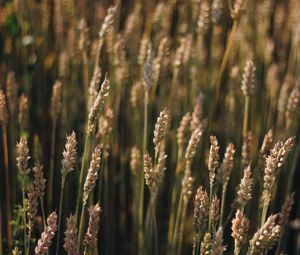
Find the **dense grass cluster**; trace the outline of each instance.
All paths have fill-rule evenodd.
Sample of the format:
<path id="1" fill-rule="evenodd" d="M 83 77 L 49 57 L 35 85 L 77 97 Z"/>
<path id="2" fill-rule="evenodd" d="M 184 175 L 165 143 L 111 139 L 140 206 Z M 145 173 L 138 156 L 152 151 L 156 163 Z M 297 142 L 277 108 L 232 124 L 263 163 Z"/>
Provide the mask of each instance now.
<path id="1" fill-rule="evenodd" d="M 300 206 L 299 202 L 300 152 L 299 132 L 300 128 L 299 102 L 300 90 L 300 0 L 195 0 L 135 1 L 35 0 L 1 0 L 0 5 L 0 135 L 0 255 L 9 254 L 45 254 L 94 255 L 98 254 L 179 255 L 183 254 L 204 255 L 233 255 L 300 254 Z"/>

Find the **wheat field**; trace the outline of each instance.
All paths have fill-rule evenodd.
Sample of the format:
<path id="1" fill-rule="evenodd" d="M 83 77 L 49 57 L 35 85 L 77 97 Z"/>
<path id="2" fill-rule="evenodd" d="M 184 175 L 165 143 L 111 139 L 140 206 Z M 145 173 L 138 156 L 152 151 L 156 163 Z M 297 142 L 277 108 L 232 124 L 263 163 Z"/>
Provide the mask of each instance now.
<path id="1" fill-rule="evenodd" d="M 300 136 L 300 113 L 299 109 L 300 87 L 300 0 L 88 0 L 0 0 L 0 243 L 0 255 L 53 255 L 99 255 L 126 254 L 149 255 L 268 255 L 300 255 Z"/>

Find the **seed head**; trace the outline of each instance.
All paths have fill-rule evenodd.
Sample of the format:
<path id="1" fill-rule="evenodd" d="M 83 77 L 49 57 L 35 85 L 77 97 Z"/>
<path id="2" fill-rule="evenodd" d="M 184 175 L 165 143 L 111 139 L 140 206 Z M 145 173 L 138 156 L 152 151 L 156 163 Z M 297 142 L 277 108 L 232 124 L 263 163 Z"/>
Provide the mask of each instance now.
<path id="1" fill-rule="evenodd" d="M 37 202 L 38 195 L 34 185 L 32 183 L 29 187 L 28 194 L 27 192 L 28 200 L 27 212 L 28 222 L 28 227 L 30 232 L 32 231 L 33 225 L 33 221 L 34 221 L 37 214 L 38 206 L 38 200 Z"/>
<path id="2" fill-rule="evenodd" d="M 220 202 L 219 199 L 215 194 L 212 201 L 210 217 L 211 218 L 212 226 L 215 228 L 217 224 L 219 219 L 220 205 L 219 206 Z"/>
<path id="3" fill-rule="evenodd" d="M 295 87 L 290 94 L 287 105 L 285 114 L 286 120 L 286 128 L 289 128 L 292 122 L 292 115 L 295 111 L 296 112 L 297 107 L 299 104 L 300 92 L 298 87 Z"/>
<path id="4" fill-rule="evenodd" d="M 167 155 L 165 155 L 164 151 L 160 151 L 157 163 L 153 168 L 152 160 L 148 153 L 147 152 L 144 156 L 144 166 L 145 180 L 151 192 L 155 193 L 156 194 L 163 180 L 163 178 L 165 170 L 165 162 Z"/>
<path id="5" fill-rule="evenodd" d="M 75 217 L 72 215 L 70 215 L 68 219 L 67 217 L 67 227 L 65 232 L 64 244 L 63 246 L 68 255 L 79 255 L 78 246 L 78 237 L 77 233 L 78 231 L 76 227 Z"/>
<path id="6" fill-rule="evenodd" d="M 244 70 L 242 82 L 241 88 L 243 93 L 245 97 L 248 97 L 254 94 L 255 86 L 255 74 L 256 68 L 252 60 L 248 60 L 246 63 Z M 241 0 L 239 1 L 243 1 L 245 0 Z"/>
<path id="7" fill-rule="evenodd" d="M 240 183 L 238 192 L 237 193 L 237 201 L 241 208 L 243 208 L 245 207 L 247 203 L 252 197 L 251 193 L 252 191 L 253 178 L 251 176 L 251 168 L 249 164 L 244 170 L 244 175 Z"/>
<path id="8" fill-rule="evenodd" d="M 3 90 L 0 90 L 0 124 L 1 124 L 6 127 L 8 121 L 7 110 L 5 94 L 4 94 Z"/>
<path id="9" fill-rule="evenodd" d="M 226 246 L 223 246 L 223 230 L 220 226 L 216 233 L 215 237 L 212 244 L 212 248 L 211 255 L 223 255 L 224 251 L 226 251 Z"/>
<path id="10" fill-rule="evenodd" d="M 199 17 L 197 23 L 197 32 L 201 35 L 205 34 L 208 30 L 209 28 L 210 10 L 209 5 L 207 1 L 204 1 L 201 3 Z"/>
<path id="11" fill-rule="evenodd" d="M 263 143 L 260 150 L 261 155 L 265 155 L 265 154 L 269 148 L 273 141 L 273 131 L 271 128 L 266 135 L 264 137 Z"/>
<path id="12" fill-rule="evenodd" d="M 161 146 L 165 138 L 167 132 L 167 128 L 169 123 L 169 118 L 170 118 L 168 110 L 165 108 L 160 114 L 155 125 L 153 142 L 155 146 L 155 153 L 158 154 L 161 148 Z"/>
<path id="13" fill-rule="evenodd" d="M 254 255 L 258 255 L 268 251 L 269 250 L 275 245 L 278 240 L 280 233 L 281 228 L 278 224 L 277 226 L 276 223 L 277 215 L 271 215 L 264 224 L 254 235 L 250 242 L 249 254 Z"/>
<path id="14" fill-rule="evenodd" d="M 191 175 L 191 173 L 190 169 L 186 169 L 185 172 L 182 182 L 182 190 L 183 202 L 186 206 L 187 205 L 189 200 L 192 195 L 192 191 L 194 179 Z"/>
<path id="15" fill-rule="evenodd" d="M 211 19 L 214 24 L 218 24 L 220 21 L 223 14 L 223 10 L 224 6 L 223 5 L 223 1 L 221 0 L 213 0 L 212 6 L 211 9 Z"/>
<path id="16" fill-rule="evenodd" d="M 143 36 L 143 38 L 141 39 L 139 51 L 137 59 L 138 64 L 142 67 L 144 66 L 147 56 L 148 51 L 150 46 L 150 42 L 148 37 L 147 36 Z"/>
<path id="17" fill-rule="evenodd" d="M 89 40 L 88 36 L 89 34 L 89 29 L 87 23 L 85 19 L 81 19 L 79 25 L 79 27 L 80 33 L 78 46 L 79 50 L 87 50 L 88 47 L 90 43 Z"/>
<path id="18" fill-rule="evenodd" d="M 146 91 L 149 91 L 151 87 L 153 80 L 153 70 L 154 54 L 151 46 L 149 46 L 147 53 L 147 57 L 144 66 L 144 79 L 143 84 Z"/>
<path id="19" fill-rule="evenodd" d="M 110 7 L 109 7 L 106 15 L 100 30 L 99 35 L 100 38 L 104 38 L 105 35 L 113 23 L 114 22 L 117 9 L 117 7 L 116 6 L 112 6 Z"/>
<path id="20" fill-rule="evenodd" d="M 294 200 L 294 193 L 292 193 L 288 195 L 284 203 L 281 208 L 281 210 L 278 216 L 278 224 L 282 227 L 287 223 L 290 215 L 290 213 L 293 207 L 295 201 Z"/>
<path id="21" fill-rule="evenodd" d="M 57 229 L 57 216 L 55 212 L 53 212 L 48 216 L 47 221 L 47 227 L 46 225 L 42 234 L 41 233 L 41 237 L 38 241 L 37 245 L 35 249 L 35 254 L 38 255 L 46 254 L 49 250 L 50 245 L 51 247 L 52 240 L 54 237 L 55 233 Z"/>
<path id="22" fill-rule="evenodd" d="M 21 176 L 24 177 L 28 175 L 30 171 L 30 170 L 28 167 L 28 160 L 30 159 L 29 154 L 29 150 L 27 145 L 27 141 L 23 138 L 21 138 L 19 143 L 17 143 L 17 155 L 16 159 L 17 163 L 17 167 Z"/>
<path id="23" fill-rule="evenodd" d="M 246 166 L 250 164 L 250 161 L 251 145 L 253 137 L 252 133 L 253 132 L 249 131 L 245 134 L 242 149 L 242 162 L 243 166 Z"/>
<path id="24" fill-rule="evenodd" d="M 211 250 L 212 242 L 210 233 L 206 233 L 204 236 L 203 242 L 201 244 L 200 255 L 206 255 L 211 254 Z"/>
<path id="25" fill-rule="evenodd" d="M 16 107 L 17 98 L 18 92 L 18 85 L 15 78 L 15 73 L 11 71 L 10 71 L 7 76 L 6 83 L 6 93 L 8 109 L 10 114 L 14 114 Z"/>
<path id="26" fill-rule="evenodd" d="M 197 101 L 194 107 L 193 114 L 192 112 L 191 127 L 191 131 L 193 132 L 196 128 L 200 127 L 201 129 L 202 125 L 201 121 L 202 119 L 202 113 L 203 109 L 204 97 L 203 93 L 199 93 L 198 98 L 197 96 Z"/>
<path id="27" fill-rule="evenodd" d="M 22 94 L 19 99 L 19 108 L 18 121 L 20 128 L 21 131 L 24 131 L 25 127 L 26 128 L 28 120 L 28 101 L 27 97 L 23 94 Z"/>
<path id="28" fill-rule="evenodd" d="M 194 222 L 194 228 L 197 234 L 201 234 L 202 231 L 206 229 L 207 222 L 209 213 L 209 200 L 207 192 L 203 190 L 204 189 L 200 186 L 197 190 L 197 191 L 194 202 L 194 216 L 193 214 Z"/>
<path id="29" fill-rule="evenodd" d="M 88 133 L 90 133 L 94 132 L 98 120 L 100 115 L 103 111 L 105 102 L 105 100 L 108 96 L 109 93 L 110 83 L 106 75 L 101 86 L 101 88 L 95 99 L 93 103 L 93 105 L 89 113 L 88 120 Z"/>
<path id="30" fill-rule="evenodd" d="M 235 247 L 235 251 L 239 251 L 241 247 L 247 240 L 248 233 L 249 229 L 249 221 L 240 210 L 237 210 L 235 217 L 232 221 L 232 225 L 231 230 L 232 228 L 232 233 L 231 235 L 234 239 Z"/>
<path id="31" fill-rule="evenodd" d="M 96 180 L 98 179 L 98 172 L 100 168 L 101 158 L 101 149 L 100 145 L 97 145 L 93 154 L 92 153 L 92 158 L 90 164 L 90 168 L 89 166 L 88 172 L 84 186 L 83 200 L 83 204 L 86 204 L 88 199 L 89 195 L 94 188 L 96 184 Z"/>
<path id="32" fill-rule="evenodd" d="M 62 175 L 67 175 L 68 173 L 73 171 L 74 169 L 75 164 L 77 155 L 77 151 L 76 145 L 77 147 L 76 135 L 74 131 L 73 131 L 71 135 L 67 136 L 67 140 L 64 151 L 63 152 L 63 156 L 61 172 Z"/>
<path id="33" fill-rule="evenodd" d="M 143 89 L 141 82 L 135 82 L 131 89 L 130 96 L 130 101 L 131 105 L 135 110 L 138 107 L 143 105 L 143 99 L 142 101 L 143 95 L 142 97 Z"/>
<path id="34" fill-rule="evenodd" d="M 217 139 L 215 136 L 210 136 L 210 140 L 211 144 L 210 148 L 208 164 L 209 176 L 210 186 L 212 187 L 214 183 L 215 176 L 215 172 L 218 166 L 219 162 L 219 147 Z"/>
<path id="35" fill-rule="evenodd" d="M 139 149 L 135 146 L 131 149 L 131 154 L 130 154 L 131 156 L 130 165 L 130 169 L 134 175 L 135 174 L 136 174 L 139 169 L 140 169 L 141 165 L 141 155 Z"/>
<path id="36" fill-rule="evenodd" d="M 234 144 L 230 143 L 229 143 L 226 149 L 225 155 L 224 156 L 223 161 L 220 167 L 222 167 L 221 168 L 223 187 L 226 187 L 231 173 L 233 168 L 234 158 L 235 151 Z"/>
<path id="37" fill-rule="evenodd" d="M 56 81 L 52 89 L 51 107 L 51 114 L 52 118 L 54 121 L 57 120 L 58 117 L 61 111 L 62 106 L 61 97 L 61 83 L 60 81 Z"/>
<path id="38" fill-rule="evenodd" d="M 36 192 L 38 197 L 41 198 L 44 196 L 45 188 L 46 179 L 44 178 L 43 171 L 43 166 L 38 162 L 37 161 L 33 169 L 34 175 L 34 184 Z"/>
<path id="39" fill-rule="evenodd" d="M 246 4 L 247 1 L 245 0 L 235 0 L 233 6 L 234 7 L 230 7 L 230 11 L 232 19 L 236 21 L 239 20 L 239 19 L 244 11 Z"/>
<path id="40" fill-rule="evenodd" d="M 99 224 L 101 209 L 98 203 L 94 206 L 91 206 L 89 210 L 89 222 L 87 231 L 85 235 L 83 243 L 86 248 L 89 249 L 90 249 L 96 246 L 97 242 L 97 233 L 99 228 Z"/>
<path id="41" fill-rule="evenodd" d="M 189 112 L 182 117 L 180 124 L 177 130 L 177 143 L 179 148 L 182 148 L 186 141 L 186 137 L 188 130 L 188 126 L 190 122 L 191 118 L 191 116 Z"/>
<path id="42" fill-rule="evenodd" d="M 191 164 L 192 161 L 196 153 L 197 147 L 199 143 L 202 134 L 202 130 L 198 127 L 193 132 L 190 138 L 186 151 L 185 156 L 186 164 Z"/>

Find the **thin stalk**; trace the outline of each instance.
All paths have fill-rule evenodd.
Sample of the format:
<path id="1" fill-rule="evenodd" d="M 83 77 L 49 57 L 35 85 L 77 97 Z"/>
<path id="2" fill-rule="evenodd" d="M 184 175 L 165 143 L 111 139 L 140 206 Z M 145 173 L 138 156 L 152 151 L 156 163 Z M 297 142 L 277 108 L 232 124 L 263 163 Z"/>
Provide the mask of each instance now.
<path id="1" fill-rule="evenodd" d="M 182 192 L 180 195 L 179 203 L 177 208 L 176 221 L 175 220 L 174 234 L 171 249 L 171 254 L 175 254 L 176 246 L 178 240 L 178 236 L 180 220 L 182 209 L 183 199 Z"/>
<path id="2" fill-rule="evenodd" d="M 22 189 L 22 193 L 23 209 L 23 216 L 24 232 L 24 250 L 26 253 L 27 249 L 27 242 L 26 225 L 26 215 L 25 198 L 25 177 L 23 177 Z"/>
<path id="3" fill-rule="evenodd" d="M 160 254 L 158 252 L 158 236 L 157 227 L 156 210 L 156 197 L 155 197 L 151 207 L 152 209 L 153 224 L 154 230 L 154 237 L 155 255 L 156 255 Z"/>
<path id="4" fill-rule="evenodd" d="M 59 253 L 59 249 L 60 233 L 61 220 L 62 210 L 63 198 L 64 188 L 65 180 L 66 176 L 64 175 L 62 175 L 61 190 L 60 199 L 59 208 L 58 225 L 57 233 L 56 250 L 56 255 L 60 254 Z"/>
<path id="5" fill-rule="evenodd" d="M 3 144 L 4 156 L 5 176 L 5 181 L 6 193 L 5 191 L 6 197 L 6 206 L 7 226 L 7 238 L 8 246 L 11 247 L 12 245 L 12 240 L 10 224 L 11 222 L 11 205 L 10 182 L 8 164 L 8 152 L 7 135 L 7 131 L 5 127 L 3 125 Z"/>
<path id="6" fill-rule="evenodd" d="M 83 50 L 82 54 L 83 68 L 83 74 L 84 86 L 84 90 L 86 101 L 87 103 L 88 101 L 88 94 L 89 84 L 89 80 L 88 63 L 88 58 L 86 50 Z"/>
<path id="7" fill-rule="evenodd" d="M 84 203 L 82 207 L 81 215 L 80 220 L 79 232 L 78 237 L 79 253 L 81 250 L 82 246 L 82 242 L 84 231 L 84 221 L 85 213 L 86 203 Z"/>
<path id="8" fill-rule="evenodd" d="M 234 21 L 233 25 L 230 32 L 228 39 L 228 43 L 227 43 L 226 47 L 222 60 L 219 73 L 219 82 L 221 82 L 222 77 L 228 62 L 229 56 L 233 43 L 234 36 L 236 32 L 238 23 L 236 22 L 238 21 Z"/>
<path id="9" fill-rule="evenodd" d="M 144 175 L 143 168 L 140 174 L 140 189 L 139 208 L 138 221 L 138 236 L 139 250 L 139 254 L 142 255 L 143 253 L 144 240 L 143 233 L 143 217 L 144 197 Z M 149 93 L 147 89 L 145 90 L 144 103 L 144 120 L 143 141 L 143 155 L 145 155 L 147 147 L 147 143 L 148 123 L 148 111 L 149 97 Z"/>
<path id="10" fill-rule="evenodd" d="M 76 222 L 78 222 L 79 207 L 82 196 L 83 190 L 83 186 L 86 173 L 85 173 L 87 168 L 89 157 L 90 150 L 91 136 L 93 134 L 89 133 L 88 132 L 85 142 L 83 156 L 80 173 L 80 176 L 78 190 L 79 188 L 77 199 L 76 207 L 76 211 L 75 216 Z"/>
<path id="11" fill-rule="evenodd" d="M 268 208 L 269 204 L 268 202 L 264 202 L 262 211 L 261 222 L 261 226 L 265 223 L 267 215 Z"/>
<path id="12" fill-rule="evenodd" d="M 178 244 L 177 253 L 175 254 L 179 255 L 181 254 L 183 242 L 183 237 L 185 221 L 187 209 L 187 203 L 185 204 L 183 204 L 183 208 L 182 213 L 180 225 L 179 232 Z"/>
<path id="13" fill-rule="evenodd" d="M 145 252 L 150 255 L 153 254 L 152 250 L 154 246 L 154 255 L 158 255 L 158 238 L 157 229 L 156 210 L 156 194 L 151 194 L 150 196 L 150 200 L 148 206 L 146 218 L 145 226 L 145 240 L 147 240 L 147 244 L 145 244 L 146 247 Z"/>
<path id="14" fill-rule="evenodd" d="M 44 227 L 46 226 L 46 219 L 44 207 L 43 199 L 44 198 L 40 197 L 41 211 L 42 209 L 42 215 Z"/>
<path id="15" fill-rule="evenodd" d="M 280 254 L 280 250 L 283 236 L 284 230 L 284 228 L 280 234 L 278 244 L 277 246 L 275 255 L 279 255 Z"/>
<path id="16" fill-rule="evenodd" d="M 224 185 L 222 189 L 222 194 L 221 203 L 220 218 L 219 224 L 221 227 L 223 223 L 224 207 L 225 199 L 227 187 L 227 185 Z"/>
<path id="17" fill-rule="evenodd" d="M 211 223 L 212 225 L 211 220 L 211 211 L 212 207 L 210 206 L 209 209 L 209 224 L 208 231 L 210 234 L 211 230 Z M 212 193 L 213 189 L 212 185 L 210 185 L 210 189 L 209 202 L 210 205 L 212 204 Z"/>
<path id="18" fill-rule="evenodd" d="M 298 144 L 295 150 L 294 156 L 291 168 L 291 172 L 290 170 L 287 186 L 286 193 L 289 194 L 291 192 L 293 185 L 294 180 L 295 172 L 297 168 L 298 158 L 299 153 L 300 155 L 300 144 Z"/>
<path id="19" fill-rule="evenodd" d="M 246 96 L 245 99 L 244 115 L 243 126 L 243 136 L 244 138 L 246 134 L 248 129 L 249 114 L 250 98 L 249 96 Z"/>
<path id="20" fill-rule="evenodd" d="M 180 192 L 181 186 L 177 184 L 180 182 L 177 182 L 178 177 L 180 168 L 181 162 L 182 149 L 178 149 L 177 163 L 175 173 L 174 185 L 173 185 L 171 201 L 169 225 L 168 230 L 168 244 L 171 244 L 172 240 L 172 236 L 174 228 L 175 214 L 175 208 L 176 200 L 178 192 Z"/>
<path id="21" fill-rule="evenodd" d="M 56 129 L 56 120 L 57 119 L 53 118 L 52 125 L 51 140 L 50 159 L 49 171 L 48 184 L 48 197 L 47 195 L 48 201 L 48 211 L 51 211 L 51 209 L 53 198 L 53 188 L 54 170 L 54 161 L 55 147 Z"/>
<path id="22" fill-rule="evenodd" d="M 31 231 L 30 228 L 28 232 L 27 243 L 27 250 L 25 252 L 26 255 L 29 255 L 30 249 L 30 243 L 31 235 Z"/>
<path id="23" fill-rule="evenodd" d="M 199 255 L 200 245 L 200 241 L 199 237 L 196 241 L 195 250 L 195 254 L 193 255 Z"/>
<path id="24" fill-rule="evenodd" d="M 239 255 L 240 253 L 240 249 L 237 244 L 236 246 L 235 244 L 234 251 L 234 255 Z"/>

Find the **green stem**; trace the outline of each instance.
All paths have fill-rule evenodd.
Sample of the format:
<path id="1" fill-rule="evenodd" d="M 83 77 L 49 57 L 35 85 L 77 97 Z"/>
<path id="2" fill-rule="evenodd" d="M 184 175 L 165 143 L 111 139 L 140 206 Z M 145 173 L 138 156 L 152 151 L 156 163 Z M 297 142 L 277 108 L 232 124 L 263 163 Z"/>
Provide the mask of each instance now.
<path id="1" fill-rule="evenodd" d="M 220 218 L 219 224 L 221 227 L 223 223 L 224 207 L 226 193 L 227 185 L 223 185 L 222 194 L 221 203 Z"/>
<path id="2" fill-rule="evenodd" d="M 6 197 L 6 207 L 7 227 L 7 238 L 8 246 L 11 247 L 12 245 L 11 226 L 10 228 L 11 220 L 11 194 L 9 173 L 8 158 L 8 151 L 7 136 L 7 132 L 5 127 L 3 125 L 3 145 L 4 155 L 5 175 L 5 181 L 6 193 L 5 191 Z"/>
<path id="3" fill-rule="evenodd" d="M 52 122 L 51 142 L 50 161 L 49 169 L 48 186 L 48 197 L 47 195 L 48 201 L 48 210 L 50 213 L 52 204 L 53 198 L 53 188 L 54 170 L 54 161 L 55 147 L 56 129 L 56 122 L 55 117 Z"/>
<path id="4" fill-rule="evenodd" d="M 217 100 L 219 96 L 220 88 L 223 76 L 225 69 L 226 68 L 230 53 L 233 44 L 234 38 L 234 36 L 236 32 L 238 25 L 237 21 L 234 21 L 233 26 L 231 29 L 227 42 L 226 48 L 223 56 L 217 80 L 216 89 L 217 94 L 215 98 Z"/>
<path id="5" fill-rule="evenodd" d="M 22 193 L 23 207 L 23 216 L 24 232 L 24 250 L 26 254 L 27 248 L 27 242 L 26 225 L 26 213 L 25 192 L 25 177 L 23 177 L 22 189 Z"/>
<path id="6" fill-rule="evenodd" d="M 87 102 L 88 102 L 88 98 L 89 82 L 88 63 L 88 58 L 86 50 L 83 50 L 82 54 L 83 68 L 83 74 L 84 86 L 84 90 L 86 101 Z"/>
<path id="7" fill-rule="evenodd" d="M 43 220 L 44 228 L 46 225 L 46 219 L 44 207 L 43 199 L 41 196 L 40 199 L 41 207 Z"/>
<path id="8" fill-rule="evenodd" d="M 187 207 L 187 203 L 184 203 L 183 206 L 182 214 L 181 219 L 179 233 L 178 244 L 177 253 L 175 254 L 180 255 L 182 251 L 183 239 L 184 228 L 186 215 Z"/>
<path id="9" fill-rule="evenodd" d="M 262 212 L 261 221 L 261 225 L 262 227 L 264 223 L 265 223 L 267 215 L 268 208 L 269 204 L 268 202 L 264 202 Z"/>
<path id="10" fill-rule="evenodd" d="M 82 242 L 84 231 L 84 223 L 85 211 L 86 203 L 84 203 L 82 207 L 81 215 L 80 220 L 79 232 L 78 237 L 79 252 L 81 251 L 82 247 Z"/>
<path id="11" fill-rule="evenodd" d="M 158 236 L 157 227 L 156 210 L 156 195 L 154 195 L 155 197 L 153 199 L 151 207 L 152 211 L 151 213 L 153 218 L 154 237 L 155 254 L 156 255 L 158 255 Z"/>
<path id="12" fill-rule="evenodd" d="M 181 192 L 181 185 L 178 185 L 179 181 L 179 173 L 181 162 L 182 149 L 178 149 L 177 163 L 175 172 L 175 176 L 174 183 L 172 191 L 171 202 L 170 213 L 168 231 L 168 245 L 171 245 L 172 239 L 173 230 L 174 230 L 175 213 L 176 199 L 179 192 Z"/>
<path id="13" fill-rule="evenodd" d="M 143 217 L 144 197 L 144 175 L 143 168 L 140 174 L 140 193 L 139 204 L 138 225 L 138 235 L 139 251 L 139 255 L 142 255 L 143 253 L 144 240 L 143 233 Z M 149 93 L 146 89 L 145 91 L 144 106 L 144 120 L 143 141 L 143 155 L 145 155 L 147 147 L 148 117 L 148 109 L 149 97 Z"/>
<path id="14" fill-rule="evenodd" d="M 79 188 L 77 199 L 76 207 L 76 211 L 75 216 L 76 222 L 78 222 L 79 210 L 80 202 L 82 201 L 82 197 L 84 181 L 88 164 L 90 148 L 91 138 L 92 134 L 91 133 L 87 133 L 87 136 L 85 142 L 83 156 L 80 173 L 80 176 L 78 190 Z"/>
<path id="15" fill-rule="evenodd" d="M 210 206 L 209 211 L 209 225 L 208 230 L 210 234 L 211 232 L 211 224 L 212 224 L 211 220 L 211 216 L 212 206 Z M 209 204 L 212 205 L 212 196 L 213 188 L 211 184 L 210 186 L 210 191 L 209 200 Z"/>
<path id="16" fill-rule="evenodd" d="M 176 247 L 178 243 L 178 236 L 180 221 L 182 209 L 183 199 L 182 192 L 180 195 L 179 203 L 177 208 L 176 219 L 175 221 L 174 234 L 171 249 L 171 254 L 175 254 Z"/>
<path id="17" fill-rule="evenodd" d="M 66 176 L 64 175 L 62 175 L 61 190 L 60 198 L 59 209 L 58 226 L 57 233 L 56 250 L 56 255 L 60 254 L 59 253 L 59 249 L 60 233 L 61 220 L 62 212 L 62 208 L 63 198 L 64 188 L 65 180 Z"/>
<path id="18" fill-rule="evenodd" d="M 246 96 L 245 99 L 244 117 L 243 124 L 243 137 L 245 137 L 248 129 L 249 113 L 250 97 L 248 96 Z"/>

